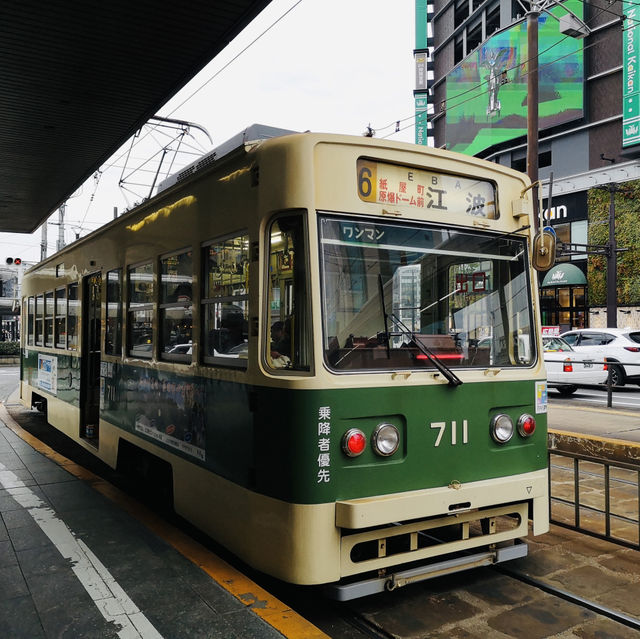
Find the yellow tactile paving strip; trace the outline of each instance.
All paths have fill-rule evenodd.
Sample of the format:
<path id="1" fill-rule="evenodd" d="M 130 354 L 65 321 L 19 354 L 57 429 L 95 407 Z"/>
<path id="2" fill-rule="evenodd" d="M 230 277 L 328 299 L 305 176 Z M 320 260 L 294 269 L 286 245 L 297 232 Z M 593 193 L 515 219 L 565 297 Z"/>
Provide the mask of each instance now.
<path id="1" fill-rule="evenodd" d="M 266 622 L 289 639 L 320 639 L 329 637 L 290 608 L 217 556 L 130 497 L 108 482 L 56 452 L 19 426 L 7 411 L 5 406 L 0 403 L 0 419 L 19 437 L 39 452 L 63 467 L 74 476 L 91 484 L 94 488 L 171 545 L 180 553 L 198 566 L 223 588 L 229 592 Z"/>

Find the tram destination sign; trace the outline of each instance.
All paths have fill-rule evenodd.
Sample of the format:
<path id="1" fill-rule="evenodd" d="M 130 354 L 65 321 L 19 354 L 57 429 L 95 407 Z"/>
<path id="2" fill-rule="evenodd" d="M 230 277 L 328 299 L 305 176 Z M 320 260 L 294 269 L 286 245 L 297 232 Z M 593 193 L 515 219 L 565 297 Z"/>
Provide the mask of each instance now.
<path id="1" fill-rule="evenodd" d="M 366 202 L 403 206 L 423 210 L 463 213 L 477 217 L 492 219 L 497 219 L 496 195 L 494 183 L 488 181 L 379 162 L 360 158 L 357 162 L 357 188 L 359 198 Z"/>

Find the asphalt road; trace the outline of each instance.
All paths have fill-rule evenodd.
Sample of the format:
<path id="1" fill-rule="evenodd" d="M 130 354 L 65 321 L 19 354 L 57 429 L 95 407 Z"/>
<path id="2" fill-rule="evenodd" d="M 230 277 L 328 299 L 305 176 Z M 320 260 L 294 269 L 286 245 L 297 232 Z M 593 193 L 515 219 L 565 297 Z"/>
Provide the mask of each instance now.
<path id="1" fill-rule="evenodd" d="M 17 391 L 20 367 L 18 366 L 0 366 L 0 402 L 6 402 L 13 393 Z"/>
<path id="2" fill-rule="evenodd" d="M 553 389 L 549 390 L 548 425 L 550 429 L 565 431 L 635 442 L 640 442 L 640 388 L 635 384 L 613 389 L 611 407 L 607 407 L 607 391 L 595 387 L 581 388 L 569 397 L 562 397 Z"/>

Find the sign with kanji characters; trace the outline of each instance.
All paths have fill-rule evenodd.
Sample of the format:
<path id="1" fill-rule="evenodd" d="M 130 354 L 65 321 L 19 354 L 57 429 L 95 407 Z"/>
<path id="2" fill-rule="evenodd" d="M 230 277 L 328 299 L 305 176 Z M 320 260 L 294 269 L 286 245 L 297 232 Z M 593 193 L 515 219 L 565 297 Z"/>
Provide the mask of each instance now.
<path id="1" fill-rule="evenodd" d="M 317 445 L 318 452 L 317 459 L 318 466 L 317 479 L 317 483 L 330 483 L 331 479 L 330 471 L 331 463 L 331 454 L 330 450 L 331 446 L 331 406 L 323 406 L 318 408 L 317 435 L 318 433 Z"/>
<path id="2" fill-rule="evenodd" d="M 359 197 L 362 201 L 400 206 L 405 206 L 423 211 L 463 213 L 477 217 L 497 219 L 495 186 L 492 182 L 383 163 L 362 159 L 357 162 L 357 189 Z"/>

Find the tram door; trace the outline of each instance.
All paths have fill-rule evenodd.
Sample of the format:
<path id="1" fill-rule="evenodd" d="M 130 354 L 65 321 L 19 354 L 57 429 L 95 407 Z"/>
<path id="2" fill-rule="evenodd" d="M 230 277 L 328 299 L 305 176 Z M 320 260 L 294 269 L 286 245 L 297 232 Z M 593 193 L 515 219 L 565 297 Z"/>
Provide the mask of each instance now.
<path id="1" fill-rule="evenodd" d="M 83 278 L 83 289 L 82 316 L 84 320 L 82 324 L 82 350 L 80 402 L 81 415 L 80 436 L 97 445 L 98 444 L 100 381 L 100 367 L 101 355 L 100 348 L 102 277 L 101 273 L 96 273 Z"/>

